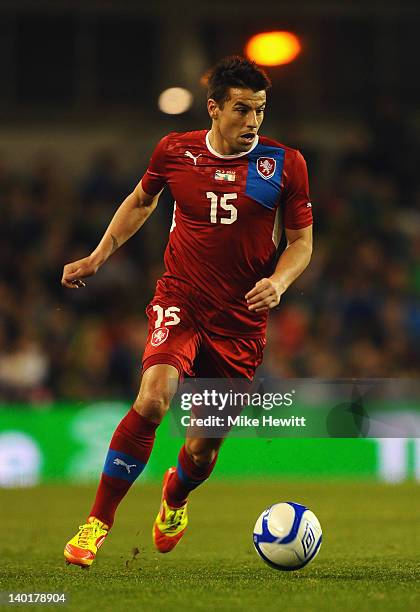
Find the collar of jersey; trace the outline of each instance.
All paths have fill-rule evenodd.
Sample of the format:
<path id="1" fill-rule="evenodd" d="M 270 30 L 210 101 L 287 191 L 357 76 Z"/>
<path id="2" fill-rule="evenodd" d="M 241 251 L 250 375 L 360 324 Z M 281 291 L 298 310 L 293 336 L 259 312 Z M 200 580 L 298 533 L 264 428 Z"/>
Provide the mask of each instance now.
<path id="1" fill-rule="evenodd" d="M 247 151 L 236 154 L 228 155 L 223 155 L 214 150 L 210 143 L 209 138 L 209 132 L 207 132 L 205 139 L 208 150 L 215 156 L 219 158 L 226 159 L 233 159 L 241 157 L 247 155 L 258 145 L 259 137 L 257 134 L 255 138 L 254 142 L 251 148 Z"/>

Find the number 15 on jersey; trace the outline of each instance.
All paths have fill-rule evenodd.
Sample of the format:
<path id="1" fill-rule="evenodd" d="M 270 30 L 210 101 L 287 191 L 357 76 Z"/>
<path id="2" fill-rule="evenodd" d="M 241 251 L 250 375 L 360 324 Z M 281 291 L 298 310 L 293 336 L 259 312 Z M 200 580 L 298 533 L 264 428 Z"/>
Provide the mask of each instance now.
<path id="1" fill-rule="evenodd" d="M 233 204 L 229 203 L 229 200 L 237 200 L 237 193 L 233 193 L 223 194 L 219 199 L 219 196 L 213 192 L 206 192 L 206 196 L 210 201 L 210 219 L 211 223 L 232 224 L 237 220 L 237 209 Z M 221 216 L 224 211 L 229 212 L 229 216 Z"/>

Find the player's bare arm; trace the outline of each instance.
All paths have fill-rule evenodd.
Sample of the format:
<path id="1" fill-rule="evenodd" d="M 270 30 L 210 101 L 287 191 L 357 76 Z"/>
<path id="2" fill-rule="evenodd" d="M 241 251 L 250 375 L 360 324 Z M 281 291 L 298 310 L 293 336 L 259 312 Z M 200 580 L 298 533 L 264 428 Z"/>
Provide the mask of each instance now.
<path id="1" fill-rule="evenodd" d="M 264 278 L 257 282 L 253 289 L 245 295 L 247 301 L 249 310 L 258 313 L 276 307 L 279 303 L 282 295 L 287 289 L 306 268 L 310 261 L 312 253 L 312 225 L 305 228 L 295 230 L 286 228 L 287 247 L 280 257 L 275 269 L 273 275 L 268 278 Z"/>
<path id="2" fill-rule="evenodd" d="M 100 242 L 94 251 L 87 257 L 65 265 L 61 282 L 64 287 L 75 289 L 86 286 L 83 279 L 94 275 L 102 264 L 123 244 L 138 231 L 156 207 L 160 194 L 152 197 L 144 191 L 140 181 L 134 190 L 126 198 L 117 210 Z"/>

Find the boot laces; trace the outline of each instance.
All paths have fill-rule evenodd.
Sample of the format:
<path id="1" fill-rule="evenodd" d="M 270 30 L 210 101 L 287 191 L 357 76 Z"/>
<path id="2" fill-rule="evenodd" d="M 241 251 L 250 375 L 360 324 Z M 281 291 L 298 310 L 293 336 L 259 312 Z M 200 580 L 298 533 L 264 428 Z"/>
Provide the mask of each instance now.
<path id="1" fill-rule="evenodd" d="M 185 512 L 186 507 L 184 506 L 185 507 L 174 509 L 169 509 L 167 514 L 166 521 L 169 527 L 175 528 L 180 526 L 183 520 Z"/>
<path id="2" fill-rule="evenodd" d="M 79 526 L 80 534 L 79 532 L 78 543 L 83 547 L 87 547 L 90 538 L 96 539 L 99 535 L 100 528 L 97 523 L 91 522 L 93 523 L 89 523 Z"/>

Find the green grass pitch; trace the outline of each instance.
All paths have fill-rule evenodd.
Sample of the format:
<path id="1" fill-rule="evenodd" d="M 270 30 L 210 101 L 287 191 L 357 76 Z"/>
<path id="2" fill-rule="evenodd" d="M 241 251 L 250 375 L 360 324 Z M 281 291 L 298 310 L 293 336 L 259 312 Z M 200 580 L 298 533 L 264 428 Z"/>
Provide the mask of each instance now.
<path id="1" fill-rule="evenodd" d="M 193 610 L 220 611 L 253 610 L 309 611 L 318 610 L 420 610 L 420 488 L 413 483 L 392 486 L 374 483 L 312 482 L 243 482 L 231 484 L 214 480 L 192 494 L 190 506 L 190 524 L 184 538 L 171 554 L 161 555 L 152 549 L 151 526 L 159 505 L 160 486 L 138 483 L 123 502 L 118 512 L 116 522 L 95 563 L 88 571 L 66 566 L 61 553 L 65 542 L 72 536 L 88 510 L 94 491 L 92 487 L 46 486 L 23 490 L 0 491 L 1 549 L 0 591 L 31 592 L 66 592 L 70 601 L 60 609 L 83 611 L 164 611 Z M 316 513 L 323 527 L 324 539 L 319 555 L 311 565 L 297 572 L 279 572 L 268 567 L 257 557 L 252 544 L 252 528 L 259 513 L 271 503 L 289 500 L 305 503 Z M 33 605 L 19 608 L 42 609 Z"/>

